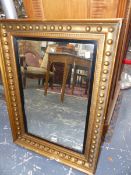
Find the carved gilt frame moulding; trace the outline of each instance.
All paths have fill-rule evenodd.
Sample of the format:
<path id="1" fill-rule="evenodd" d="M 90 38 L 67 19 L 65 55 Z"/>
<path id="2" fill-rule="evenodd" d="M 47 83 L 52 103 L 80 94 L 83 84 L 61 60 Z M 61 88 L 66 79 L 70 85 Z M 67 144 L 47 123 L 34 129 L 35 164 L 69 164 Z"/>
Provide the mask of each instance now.
<path id="1" fill-rule="evenodd" d="M 114 68 L 115 60 L 118 44 L 122 23 L 122 19 L 109 19 L 107 20 L 69 20 L 59 21 L 61 20 L 53 21 L 45 21 L 13 20 L 1 20 L 0 23 L 0 62 L 2 73 L 7 103 L 11 126 L 14 143 L 45 156 L 52 158 L 72 167 L 89 174 L 93 174 L 96 168 L 99 152 L 105 116 L 106 114 L 108 101 L 110 93 L 111 83 Z M 84 147 L 84 153 L 82 154 L 76 152 L 33 136 L 26 133 L 24 123 L 24 118 L 22 110 L 22 105 L 21 101 L 18 76 L 15 55 L 15 50 L 13 40 L 14 37 L 19 37 L 48 38 L 68 39 L 83 40 L 93 40 L 97 41 L 97 49 L 96 60 L 93 85 L 89 119 L 88 126 L 88 130 L 85 131 L 87 136 Z"/>

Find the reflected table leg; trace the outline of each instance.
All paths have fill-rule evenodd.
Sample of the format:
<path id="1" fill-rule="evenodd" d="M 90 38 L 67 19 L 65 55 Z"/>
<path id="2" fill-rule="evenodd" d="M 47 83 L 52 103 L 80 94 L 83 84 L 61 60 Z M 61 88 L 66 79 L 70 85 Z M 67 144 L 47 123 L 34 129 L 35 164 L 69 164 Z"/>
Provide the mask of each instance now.
<path id="1" fill-rule="evenodd" d="M 45 90 L 44 95 L 47 95 L 48 85 L 49 78 L 50 68 L 50 62 L 48 60 L 47 70 L 46 75 L 45 86 Z"/>
<path id="2" fill-rule="evenodd" d="M 61 96 L 61 102 L 65 101 L 64 100 L 64 96 L 66 85 L 66 83 L 68 75 L 69 69 L 69 64 L 68 66 L 66 62 L 65 64 L 64 69 L 63 82 L 62 83 Z"/>

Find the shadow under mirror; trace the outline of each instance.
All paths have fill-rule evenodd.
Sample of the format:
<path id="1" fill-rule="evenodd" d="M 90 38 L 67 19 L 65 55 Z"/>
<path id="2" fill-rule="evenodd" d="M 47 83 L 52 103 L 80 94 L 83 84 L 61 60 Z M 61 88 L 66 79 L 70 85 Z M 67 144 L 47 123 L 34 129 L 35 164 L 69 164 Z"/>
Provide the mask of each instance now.
<path id="1" fill-rule="evenodd" d="M 23 107 L 25 116 L 26 126 L 26 131 L 30 134 L 76 151 L 82 153 L 84 149 L 85 135 L 87 129 L 92 89 L 93 77 L 95 64 L 96 50 L 97 45 L 95 41 L 79 40 L 48 39 L 22 38 L 15 38 L 14 42 L 17 49 L 16 54 L 18 68 L 20 75 L 19 73 L 20 80 L 21 78 L 20 86 L 23 102 Z"/>

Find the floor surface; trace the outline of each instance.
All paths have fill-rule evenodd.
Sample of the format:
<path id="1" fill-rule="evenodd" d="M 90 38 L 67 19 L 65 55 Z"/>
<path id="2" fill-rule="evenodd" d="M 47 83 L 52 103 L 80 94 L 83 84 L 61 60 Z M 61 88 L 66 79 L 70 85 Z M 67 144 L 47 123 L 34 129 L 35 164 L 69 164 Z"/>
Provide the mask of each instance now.
<path id="1" fill-rule="evenodd" d="M 0 97 L 0 175 L 85 175 L 85 174 L 67 166 L 63 165 L 58 162 L 46 158 L 27 150 L 20 147 L 12 143 L 12 139 L 6 104 L 1 95 Z M 131 134 L 131 106 L 130 108 L 131 100 L 131 89 L 123 90 L 123 96 L 122 101 L 118 115 L 115 125 L 113 124 L 115 126 L 113 130 L 111 128 L 108 132 L 105 141 L 101 147 L 101 152 L 98 163 L 97 169 L 95 175 L 131 175 L 131 138 L 130 140 Z"/>
<path id="2" fill-rule="evenodd" d="M 77 151 L 78 152 L 82 152 L 83 150 L 83 145 L 85 129 L 87 105 L 87 98 L 80 97 L 76 96 L 67 95 L 65 94 L 64 102 L 62 103 L 60 99 L 60 94 L 52 92 L 48 92 L 47 96 L 44 96 L 44 90 L 29 88 L 25 89 L 24 88 L 25 110 L 28 132 L 34 135 L 47 140 Z"/>

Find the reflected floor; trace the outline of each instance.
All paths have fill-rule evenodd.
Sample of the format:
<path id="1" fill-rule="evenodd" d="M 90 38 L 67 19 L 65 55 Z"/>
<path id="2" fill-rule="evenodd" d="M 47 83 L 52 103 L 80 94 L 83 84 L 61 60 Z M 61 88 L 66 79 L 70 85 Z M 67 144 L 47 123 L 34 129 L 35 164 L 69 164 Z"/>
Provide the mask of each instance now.
<path id="1" fill-rule="evenodd" d="M 43 138 L 56 143 L 65 146 L 63 147 L 68 147 L 77 151 L 82 152 L 83 148 L 83 144 L 85 127 L 86 116 L 87 104 L 87 99 L 85 98 L 73 96 L 65 95 L 64 103 L 63 104 L 60 100 L 60 94 L 58 93 L 48 92 L 48 96 L 44 96 L 44 91 L 39 89 L 26 89 L 24 90 L 25 100 L 25 109 L 27 118 L 27 122 L 28 132 L 39 137 Z"/>

